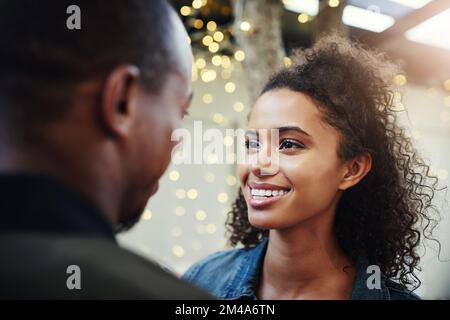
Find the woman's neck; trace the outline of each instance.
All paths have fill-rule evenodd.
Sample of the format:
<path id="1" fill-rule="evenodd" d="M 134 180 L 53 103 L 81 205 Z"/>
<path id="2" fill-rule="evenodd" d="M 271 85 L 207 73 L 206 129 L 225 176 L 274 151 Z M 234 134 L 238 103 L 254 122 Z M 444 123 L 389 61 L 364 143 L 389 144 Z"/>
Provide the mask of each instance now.
<path id="1" fill-rule="evenodd" d="M 350 261 L 341 250 L 332 231 L 332 224 L 315 223 L 311 221 L 290 229 L 270 231 L 269 241 L 263 264 L 258 293 L 260 298 L 265 299 L 345 299 L 350 297 L 354 279 L 355 269 Z"/>

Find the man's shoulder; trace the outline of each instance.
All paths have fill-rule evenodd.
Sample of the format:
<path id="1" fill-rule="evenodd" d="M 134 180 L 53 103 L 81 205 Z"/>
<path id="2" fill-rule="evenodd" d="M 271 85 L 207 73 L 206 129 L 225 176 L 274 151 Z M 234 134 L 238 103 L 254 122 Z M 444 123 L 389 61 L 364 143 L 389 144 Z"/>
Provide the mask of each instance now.
<path id="1" fill-rule="evenodd" d="M 82 298 L 143 299 L 207 299 L 207 295 L 163 270 L 157 265 L 131 252 L 120 248 L 113 242 L 101 238 L 60 235 L 52 235 L 12 234 L 0 237 L 0 256 L 8 258 L 6 263 L 0 269 L 0 278 L 10 284 L 9 288 L 2 289 L 1 296 L 22 296 L 29 293 L 30 298 L 36 297 L 61 298 Z M 80 288 L 68 289 L 68 282 L 71 275 L 75 276 L 78 272 Z"/>

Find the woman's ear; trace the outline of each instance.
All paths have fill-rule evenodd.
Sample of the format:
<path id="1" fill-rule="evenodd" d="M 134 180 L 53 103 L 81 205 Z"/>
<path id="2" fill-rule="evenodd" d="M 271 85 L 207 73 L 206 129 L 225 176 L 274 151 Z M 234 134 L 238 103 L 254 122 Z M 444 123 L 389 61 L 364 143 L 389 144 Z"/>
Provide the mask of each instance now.
<path id="1" fill-rule="evenodd" d="M 343 176 L 340 184 L 339 185 L 339 190 L 345 190 L 352 187 L 358 183 L 368 174 L 371 169 L 372 165 L 372 156 L 368 153 L 364 153 L 359 155 L 352 159 L 345 162 L 344 167 Z"/>

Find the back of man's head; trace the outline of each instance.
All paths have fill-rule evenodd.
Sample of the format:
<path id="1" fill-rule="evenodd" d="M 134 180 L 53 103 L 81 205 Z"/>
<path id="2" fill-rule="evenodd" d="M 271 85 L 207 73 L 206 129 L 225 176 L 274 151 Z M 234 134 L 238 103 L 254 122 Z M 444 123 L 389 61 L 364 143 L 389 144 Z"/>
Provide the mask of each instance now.
<path id="1" fill-rule="evenodd" d="M 138 219 L 148 199 L 157 190 L 157 182 L 169 164 L 172 147 L 171 133 L 180 126 L 182 117 L 190 103 L 191 92 L 190 77 L 192 54 L 186 38 L 187 34 L 179 17 L 165 0 L 0 0 L 0 171 L 40 171 L 59 178 L 88 198 L 107 215 L 112 224 L 121 224 Z"/>
<path id="2" fill-rule="evenodd" d="M 39 126 L 45 125 L 47 120 L 52 120 L 63 115 L 70 104 L 71 95 L 76 85 L 82 81 L 93 78 L 102 79 L 118 64 L 129 63 L 140 67 L 140 78 L 143 84 L 148 90 L 157 91 L 164 82 L 164 77 L 176 64 L 169 49 L 172 26 L 169 17 L 170 6 L 163 0 L 79 0 L 75 1 L 59 0 L 0 0 L 0 120 L 15 140 L 29 140 L 36 136 Z M 70 27 L 74 4 L 80 9 L 79 29 Z"/>

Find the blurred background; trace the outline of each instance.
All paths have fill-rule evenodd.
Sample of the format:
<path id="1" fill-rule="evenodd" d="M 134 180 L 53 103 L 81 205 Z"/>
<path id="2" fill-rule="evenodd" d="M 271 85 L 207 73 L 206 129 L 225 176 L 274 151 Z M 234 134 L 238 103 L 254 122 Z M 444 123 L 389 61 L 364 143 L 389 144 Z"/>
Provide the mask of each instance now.
<path id="1" fill-rule="evenodd" d="M 202 0 L 186 1 L 171 1 L 185 24 L 194 53 L 192 78 L 195 95 L 189 115 L 183 123 L 192 133 L 195 121 L 202 121 L 203 132 L 209 128 L 223 128 L 224 146 L 234 149 L 235 139 L 226 135 L 225 128 L 245 128 L 248 114 L 262 86 L 270 74 L 283 66 L 290 66 L 289 52 L 293 48 L 311 46 L 323 33 L 334 31 L 361 42 L 372 48 L 384 51 L 405 71 L 391 79 L 398 89 L 396 96 L 399 115 L 404 126 L 408 129 L 423 157 L 427 160 L 442 186 L 449 185 L 450 157 L 450 0 L 258 0 Z M 225 219 L 238 190 L 234 152 L 227 155 L 227 164 L 217 164 L 217 155 L 212 153 L 207 156 L 207 164 L 171 165 L 161 180 L 159 192 L 150 200 L 139 224 L 132 230 L 118 237 L 122 245 L 165 266 L 180 275 L 193 263 L 213 252 L 228 248 L 225 233 Z M 433 299 L 443 298 L 450 285 L 450 195 L 445 191 L 440 193 L 435 202 L 443 219 L 434 233 L 442 245 L 439 259 L 437 244 L 428 243 L 421 263 L 422 270 L 419 275 L 423 284 L 416 292 L 424 298 Z"/>

